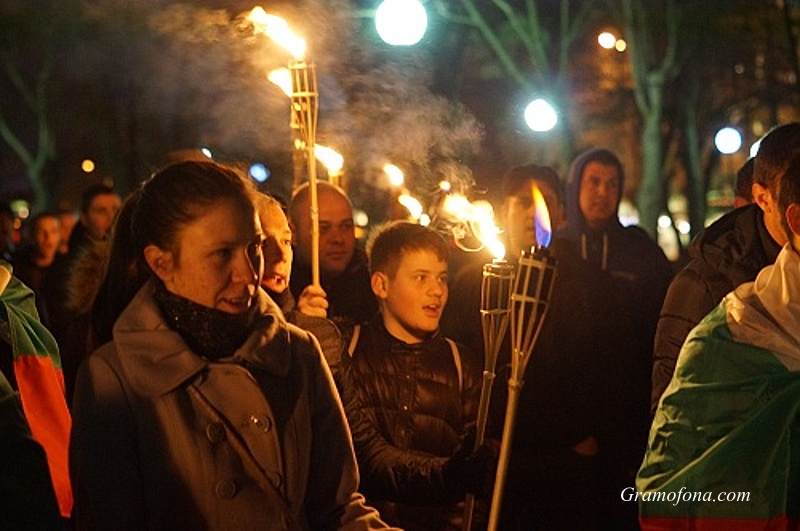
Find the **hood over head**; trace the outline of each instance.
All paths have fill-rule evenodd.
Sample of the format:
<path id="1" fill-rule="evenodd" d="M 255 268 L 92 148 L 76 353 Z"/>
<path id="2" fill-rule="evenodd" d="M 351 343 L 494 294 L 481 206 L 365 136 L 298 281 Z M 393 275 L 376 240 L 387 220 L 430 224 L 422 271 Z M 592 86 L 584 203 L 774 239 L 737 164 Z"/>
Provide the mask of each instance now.
<path id="1" fill-rule="evenodd" d="M 576 236 L 586 231 L 586 222 L 579 203 L 580 187 L 586 165 L 591 162 L 597 162 L 603 165 L 614 166 L 618 169 L 620 184 L 619 188 L 620 192 L 616 204 L 618 209 L 624 188 L 624 170 L 621 162 L 617 156 L 608 149 L 600 148 L 591 148 L 578 155 L 574 160 L 571 166 L 566 184 L 565 196 L 567 223 L 567 233 L 571 236 Z M 609 228 L 616 226 L 621 226 L 618 217 L 614 216 L 609 222 Z"/>

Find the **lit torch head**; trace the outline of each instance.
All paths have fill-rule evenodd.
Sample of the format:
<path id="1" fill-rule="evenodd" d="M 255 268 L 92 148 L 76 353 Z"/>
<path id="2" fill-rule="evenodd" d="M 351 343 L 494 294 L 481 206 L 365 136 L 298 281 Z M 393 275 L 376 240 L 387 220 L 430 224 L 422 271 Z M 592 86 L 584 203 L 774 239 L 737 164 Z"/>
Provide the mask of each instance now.
<path id="1" fill-rule="evenodd" d="M 253 25 L 255 33 L 263 33 L 273 40 L 277 44 L 287 50 L 297 61 L 302 61 L 306 48 L 306 44 L 304 40 L 291 31 L 286 21 L 280 17 L 269 14 L 261 7 L 257 6 L 251 10 L 247 18 Z"/>
<path id="2" fill-rule="evenodd" d="M 512 368 L 517 380 L 521 380 L 530 355 L 533 350 L 549 306 L 557 270 L 557 262 L 548 249 L 551 238 L 550 220 L 543 197 L 538 189 L 534 188 L 533 195 L 536 206 L 535 221 L 536 225 L 537 245 L 528 251 L 523 251 L 518 261 L 516 274 L 512 291 L 510 312 L 512 348 Z"/>

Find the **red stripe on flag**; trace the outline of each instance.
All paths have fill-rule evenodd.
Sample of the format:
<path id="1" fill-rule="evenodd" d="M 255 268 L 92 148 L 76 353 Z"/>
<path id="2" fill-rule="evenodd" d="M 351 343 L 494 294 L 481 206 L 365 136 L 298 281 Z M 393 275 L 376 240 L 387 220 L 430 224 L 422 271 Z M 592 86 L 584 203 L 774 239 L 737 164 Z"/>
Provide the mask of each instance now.
<path id="1" fill-rule="evenodd" d="M 746 519 L 742 518 L 674 517 L 640 517 L 640 526 L 642 531 L 717 531 L 721 530 L 728 531 L 795 531 L 800 530 L 798 519 L 789 519 L 785 514 L 770 518 L 759 518 Z"/>
<path id="2" fill-rule="evenodd" d="M 14 360 L 14 370 L 23 410 L 33 436 L 44 448 L 61 514 L 66 517 L 71 516 L 73 499 L 68 470 L 68 449 L 71 426 L 71 417 L 65 401 L 65 386 L 62 371 L 53 366 L 51 358 L 33 355 L 21 355 Z"/>

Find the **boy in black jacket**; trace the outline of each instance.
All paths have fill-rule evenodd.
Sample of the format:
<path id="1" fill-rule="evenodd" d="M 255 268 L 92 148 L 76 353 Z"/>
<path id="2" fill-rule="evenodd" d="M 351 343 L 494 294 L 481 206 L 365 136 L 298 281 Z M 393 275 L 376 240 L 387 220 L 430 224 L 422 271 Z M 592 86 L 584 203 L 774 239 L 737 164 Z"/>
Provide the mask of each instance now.
<path id="1" fill-rule="evenodd" d="M 448 296 L 448 248 L 443 238 L 432 229 L 406 222 L 394 222 L 382 229 L 369 246 L 371 285 L 381 310 L 369 323 L 357 329 L 350 344 L 351 359 L 345 364 L 340 385 L 361 474 L 361 490 L 388 523 L 408 529 L 457 529 L 463 508 L 457 505 L 468 492 L 485 494 L 493 476 L 494 459 L 487 447 L 473 456 L 471 438 L 464 436 L 467 425 L 475 420 L 480 393 L 481 369 L 456 344 L 439 333 L 439 321 Z"/>

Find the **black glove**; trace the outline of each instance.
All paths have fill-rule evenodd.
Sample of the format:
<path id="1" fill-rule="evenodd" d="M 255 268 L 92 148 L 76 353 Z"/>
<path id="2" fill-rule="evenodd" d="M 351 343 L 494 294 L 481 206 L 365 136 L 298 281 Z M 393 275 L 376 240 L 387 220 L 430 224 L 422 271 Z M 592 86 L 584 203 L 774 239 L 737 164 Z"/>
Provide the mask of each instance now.
<path id="1" fill-rule="evenodd" d="M 473 423 L 461 436 L 458 445 L 451 456 L 443 465 L 442 472 L 446 488 L 453 495 L 462 496 L 466 493 L 471 493 L 480 498 L 485 498 L 491 495 L 497 464 L 497 457 L 495 451 L 489 444 L 485 443 L 480 446 L 473 452 L 477 434 L 476 429 Z"/>

